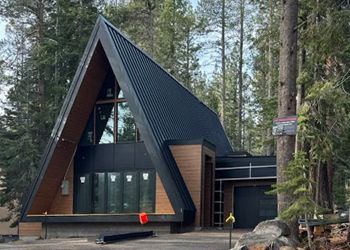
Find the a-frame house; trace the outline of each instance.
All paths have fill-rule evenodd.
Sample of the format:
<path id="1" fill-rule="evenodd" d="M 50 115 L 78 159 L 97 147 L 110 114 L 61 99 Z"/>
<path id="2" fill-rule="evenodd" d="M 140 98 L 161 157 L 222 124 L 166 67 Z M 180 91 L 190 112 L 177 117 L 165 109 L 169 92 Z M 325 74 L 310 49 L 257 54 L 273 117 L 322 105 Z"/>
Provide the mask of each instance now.
<path id="1" fill-rule="evenodd" d="M 47 228 L 50 236 L 74 236 L 94 234 L 104 231 L 122 231 L 131 226 L 138 227 L 138 212 L 148 212 L 150 221 L 146 226 L 168 231 L 182 231 L 196 227 L 213 226 L 214 216 L 214 185 L 215 159 L 232 153 L 232 148 L 217 115 L 199 100 L 152 59 L 143 52 L 104 18 L 100 16 L 93 31 L 60 113 L 41 161 L 39 173 L 23 204 L 19 229 L 20 235 L 40 234 L 43 227 Z"/>

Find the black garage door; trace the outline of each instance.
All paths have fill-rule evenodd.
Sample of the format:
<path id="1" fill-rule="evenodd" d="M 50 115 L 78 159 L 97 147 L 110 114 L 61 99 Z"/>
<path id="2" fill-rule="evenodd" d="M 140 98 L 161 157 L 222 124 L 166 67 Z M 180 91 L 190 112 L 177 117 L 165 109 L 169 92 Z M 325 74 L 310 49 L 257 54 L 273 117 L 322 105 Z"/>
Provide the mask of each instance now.
<path id="1" fill-rule="evenodd" d="M 251 186 L 247 187 L 234 187 L 234 208 L 236 221 L 234 225 L 235 228 L 253 228 L 261 221 L 275 218 L 277 215 L 277 201 L 276 196 L 266 195 L 265 192 L 270 190 L 272 186 Z"/>

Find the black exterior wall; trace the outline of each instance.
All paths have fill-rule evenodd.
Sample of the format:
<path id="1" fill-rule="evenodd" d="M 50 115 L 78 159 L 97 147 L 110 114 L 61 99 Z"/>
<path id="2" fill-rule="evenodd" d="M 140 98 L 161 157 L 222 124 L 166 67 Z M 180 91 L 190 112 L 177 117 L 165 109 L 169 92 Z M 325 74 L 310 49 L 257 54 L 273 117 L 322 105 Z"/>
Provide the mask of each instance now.
<path id="1" fill-rule="evenodd" d="M 216 157 L 216 171 L 215 176 L 216 180 L 231 180 L 254 179 L 276 179 L 276 156 L 256 156 L 238 157 L 228 156 L 226 157 Z"/>
<path id="2" fill-rule="evenodd" d="M 105 144 L 86 146 L 80 146 L 76 152 L 75 161 L 75 174 L 93 172 L 114 171 L 140 169 L 155 169 L 153 164 L 148 154 L 143 142 L 138 142 L 136 143 L 133 142 L 129 143 Z"/>
<path id="3" fill-rule="evenodd" d="M 155 197 L 155 169 L 143 142 L 124 142 L 126 143 L 108 144 L 101 144 L 85 146 L 79 146 L 75 156 L 74 167 L 74 180 L 73 209 L 74 213 L 92 214 L 92 202 L 93 189 L 92 178 L 95 173 L 115 172 L 124 173 L 131 171 L 135 173 L 135 170 L 151 172 L 151 183 L 153 183 L 153 197 Z M 80 176 L 86 176 L 86 183 L 89 187 L 87 192 L 86 188 L 84 194 L 79 193 L 79 181 Z M 136 190 L 140 189 L 139 176 L 136 174 Z M 108 206 L 107 199 L 104 199 L 103 209 L 105 210 Z M 136 195 L 137 206 L 139 206 L 139 192 L 137 191 Z M 106 185 L 107 181 L 106 182 L 107 174 L 104 178 L 105 182 L 104 185 Z M 105 194 L 107 191 L 106 186 L 104 186 Z M 155 206 L 155 204 L 153 200 L 153 210 Z M 122 191 L 122 185 L 119 185 Z"/>

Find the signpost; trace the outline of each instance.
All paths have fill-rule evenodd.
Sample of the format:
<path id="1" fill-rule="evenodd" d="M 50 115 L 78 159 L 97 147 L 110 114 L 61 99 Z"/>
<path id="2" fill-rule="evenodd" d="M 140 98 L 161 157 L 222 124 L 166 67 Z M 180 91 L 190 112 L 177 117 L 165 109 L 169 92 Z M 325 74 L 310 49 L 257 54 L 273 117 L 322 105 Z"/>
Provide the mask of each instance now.
<path id="1" fill-rule="evenodd" d="M 290 117 L 276 118 L 273 120 L 272 135 L 276 136 L 287 135 L 296 135 L 297 129 L 297 116 L 288 116 Z"/>
<path id="2" fill-rule="evenodd" d="M 232 232 L 233 224 L 235 221 L 235 219 L 231 211 L 229 215 L 226 219 L 226 223 L 231 223 L 230 227 L 229 236 L 229 249 L 231 249 L 232 236 Z"/>

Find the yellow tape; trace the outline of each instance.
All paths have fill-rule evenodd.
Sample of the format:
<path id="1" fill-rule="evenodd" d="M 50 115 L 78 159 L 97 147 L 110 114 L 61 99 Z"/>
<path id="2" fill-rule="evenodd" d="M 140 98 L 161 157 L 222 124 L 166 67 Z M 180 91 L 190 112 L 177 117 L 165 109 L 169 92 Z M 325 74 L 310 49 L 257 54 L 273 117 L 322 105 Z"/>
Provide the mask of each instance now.
<path id="1" fill-rule="evenodd" d="M 226 218 L 226 223 L 230 223 L 228 222 L 234 223 L 235 222 L 235 218 L 232 213 L 231 211 L 230 215 Z"/>

